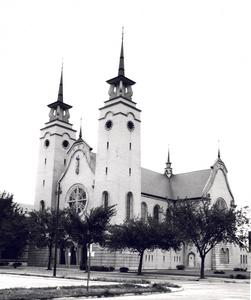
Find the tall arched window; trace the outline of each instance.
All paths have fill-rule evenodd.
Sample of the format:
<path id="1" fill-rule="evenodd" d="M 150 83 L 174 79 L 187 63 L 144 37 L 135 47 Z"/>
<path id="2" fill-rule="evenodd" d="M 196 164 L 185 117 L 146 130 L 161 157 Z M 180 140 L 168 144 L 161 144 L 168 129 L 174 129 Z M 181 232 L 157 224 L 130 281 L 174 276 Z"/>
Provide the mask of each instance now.
<path id="1" fill-rule="evenodd" d="M 159 222 L 159 215 L 160 209 L 159 205 L 155 205 L 153 211 L 153 219 L 158 222 Z"/>
<path id="2" fill-rule="evenodd" d="M 45 204 L 44 200 L 41 200 L 40 203 L 40 210 L 43 211 L 45 210 Z"/>
<path id="3" fill-rule="evenodd" d="M 109 205 L 109 196 L 107 191 L 104 191 L 102 195 L 102 201 L 104 208 L 107 208 Z"/>
<path id="4" fill-rule="evenodd" d="M 229 249 L 227 248 L 221 248 L 220 253 L 220 263 L 225 264 L 229 264 Z"/>
<path id="5" fill-rule="evenodd" d="M 126 220 L 128 220 L 132 218 L 133 214 L 133 196 L 132 192 L 128 192 L 126 198 Z"/>
<path id="6" fill-rule="evenodd" d="M 148 220 L 147 219 L 148 212 L 147 211 L 147 204 L 144 202 L 142 202 L 141 205 L 141 219 L 144 221 Z"/>
<path id="7" fill-rule="evenodd" d="M 227 205 L 226 201 L 222 198 L 218 198 L 215 203 L 215 205 L 219 208 L 217 209 L 223 210 L 227 209 Z"/>

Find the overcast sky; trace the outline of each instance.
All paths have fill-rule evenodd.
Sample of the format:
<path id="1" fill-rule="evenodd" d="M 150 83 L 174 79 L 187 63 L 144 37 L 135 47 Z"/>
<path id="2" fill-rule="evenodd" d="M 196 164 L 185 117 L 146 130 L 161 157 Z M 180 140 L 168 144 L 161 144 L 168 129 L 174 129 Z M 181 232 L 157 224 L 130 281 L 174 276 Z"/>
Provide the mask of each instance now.
<path id="1" fill-rule="evenodd" d="M 108 86 L 105 81 L 117 75 L 121 36 L 121 27 L 125 26 L 125 36 L 124 43 L 126 76 L 135 81 L 133 100 L 142 111 L 142 166 L 160 172 L 164 170 L 169 143 L 174 174 L 209 168 L 217 157 L 218 139 L 220 139 L 221 156 L 228 169 L 228 178 L 237 204 L 244 205 L 250 203 L 251 137 L 250 133 L 251 69 L 251 1 L 241 1 L 165 0 L 143 1 L 74 0 L 24 1 L 0 0 L 0 92 L 1 106 L 0 129 L 1 144 L 0 157 L 0 189 L 14 193 L 15 201 L 25 203 L 33 204 L 34 200 L 40 129 L 48 119 L 49 110 L 47 104 L 56 101 L 62 57 L 64 61 L 64 94 L 65 102 L 73 106 L 70 119 L 75 129 L 79 130 L 79 119 L 83 117 L 83 138 L 96 150 L 97 141 L 98 109 L 108 97 Z"/>

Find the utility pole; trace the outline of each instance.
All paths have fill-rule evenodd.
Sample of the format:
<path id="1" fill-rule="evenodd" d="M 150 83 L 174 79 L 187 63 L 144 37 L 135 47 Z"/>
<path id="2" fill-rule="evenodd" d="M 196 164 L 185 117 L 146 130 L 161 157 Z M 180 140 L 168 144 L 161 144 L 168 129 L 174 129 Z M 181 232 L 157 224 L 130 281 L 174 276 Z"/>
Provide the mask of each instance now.
<path id="1" fill-rule="evenodd" d="M 55 237 L 55 245 L 54 260 L 53 277 L 56 277 L 57 259 L 57 255 L 58 241 L 58 227 L 59 211 L 59 206 L 61 190 L 60 186 L 60 182 L 58 182 L 57 192 L 56 193 L 57 197 L 56 214 L 56 220 Z"/>

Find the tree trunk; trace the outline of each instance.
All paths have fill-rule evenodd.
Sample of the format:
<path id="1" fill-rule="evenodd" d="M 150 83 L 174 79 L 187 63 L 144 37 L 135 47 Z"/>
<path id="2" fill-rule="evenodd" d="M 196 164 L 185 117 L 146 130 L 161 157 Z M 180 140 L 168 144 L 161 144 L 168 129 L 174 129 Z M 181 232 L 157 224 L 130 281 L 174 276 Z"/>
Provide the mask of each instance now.
<path id="1" fill-rule="evenodd" d="M 48 261 L 47 270 L 51 270 L 51 264 L 52 250 L 52 244 L 49 245 L 49 250 Z"/>
<path id="2" fill-rule="evenodd" d="M 82 244 L 81 253 L 81 259 L 80 266 L 80 270 L 87 270 L 87 246 L 85 243 L 83 246 Z"/>
<path id="3" fill-rule="evenodd" d="M 143 251 L 139 253 L 140 257 L 138 269 L 137 275 L 141 275 L 142 273 L 142 268 L 144 253 L 144 249 Z"/>
<path id="4" fill-rule="evenodd" d="M 205 255 L 201 256 L 200 255 L 201 259 L 200 274 L 200 278 L 203 279 L 205 278 L 204 271 L 204 269 L 205 265 L 204 267 L 205 263 Z"/>

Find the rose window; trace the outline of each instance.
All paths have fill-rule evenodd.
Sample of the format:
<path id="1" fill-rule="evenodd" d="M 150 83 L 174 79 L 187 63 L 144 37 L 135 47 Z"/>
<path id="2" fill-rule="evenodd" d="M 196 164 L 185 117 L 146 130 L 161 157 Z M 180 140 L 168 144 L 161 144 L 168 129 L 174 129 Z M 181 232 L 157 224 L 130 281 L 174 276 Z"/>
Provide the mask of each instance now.
<path id="1" fill-rule="evenodd" d="M 78 213 L 80 213 L 85 209 L 87 201 L 87 196 L 85 190 L 79 186 L 75 186 L 77 187 L 74 187 L 69 196 L 68 203 L 70 208 L 74 208 Z"/>

